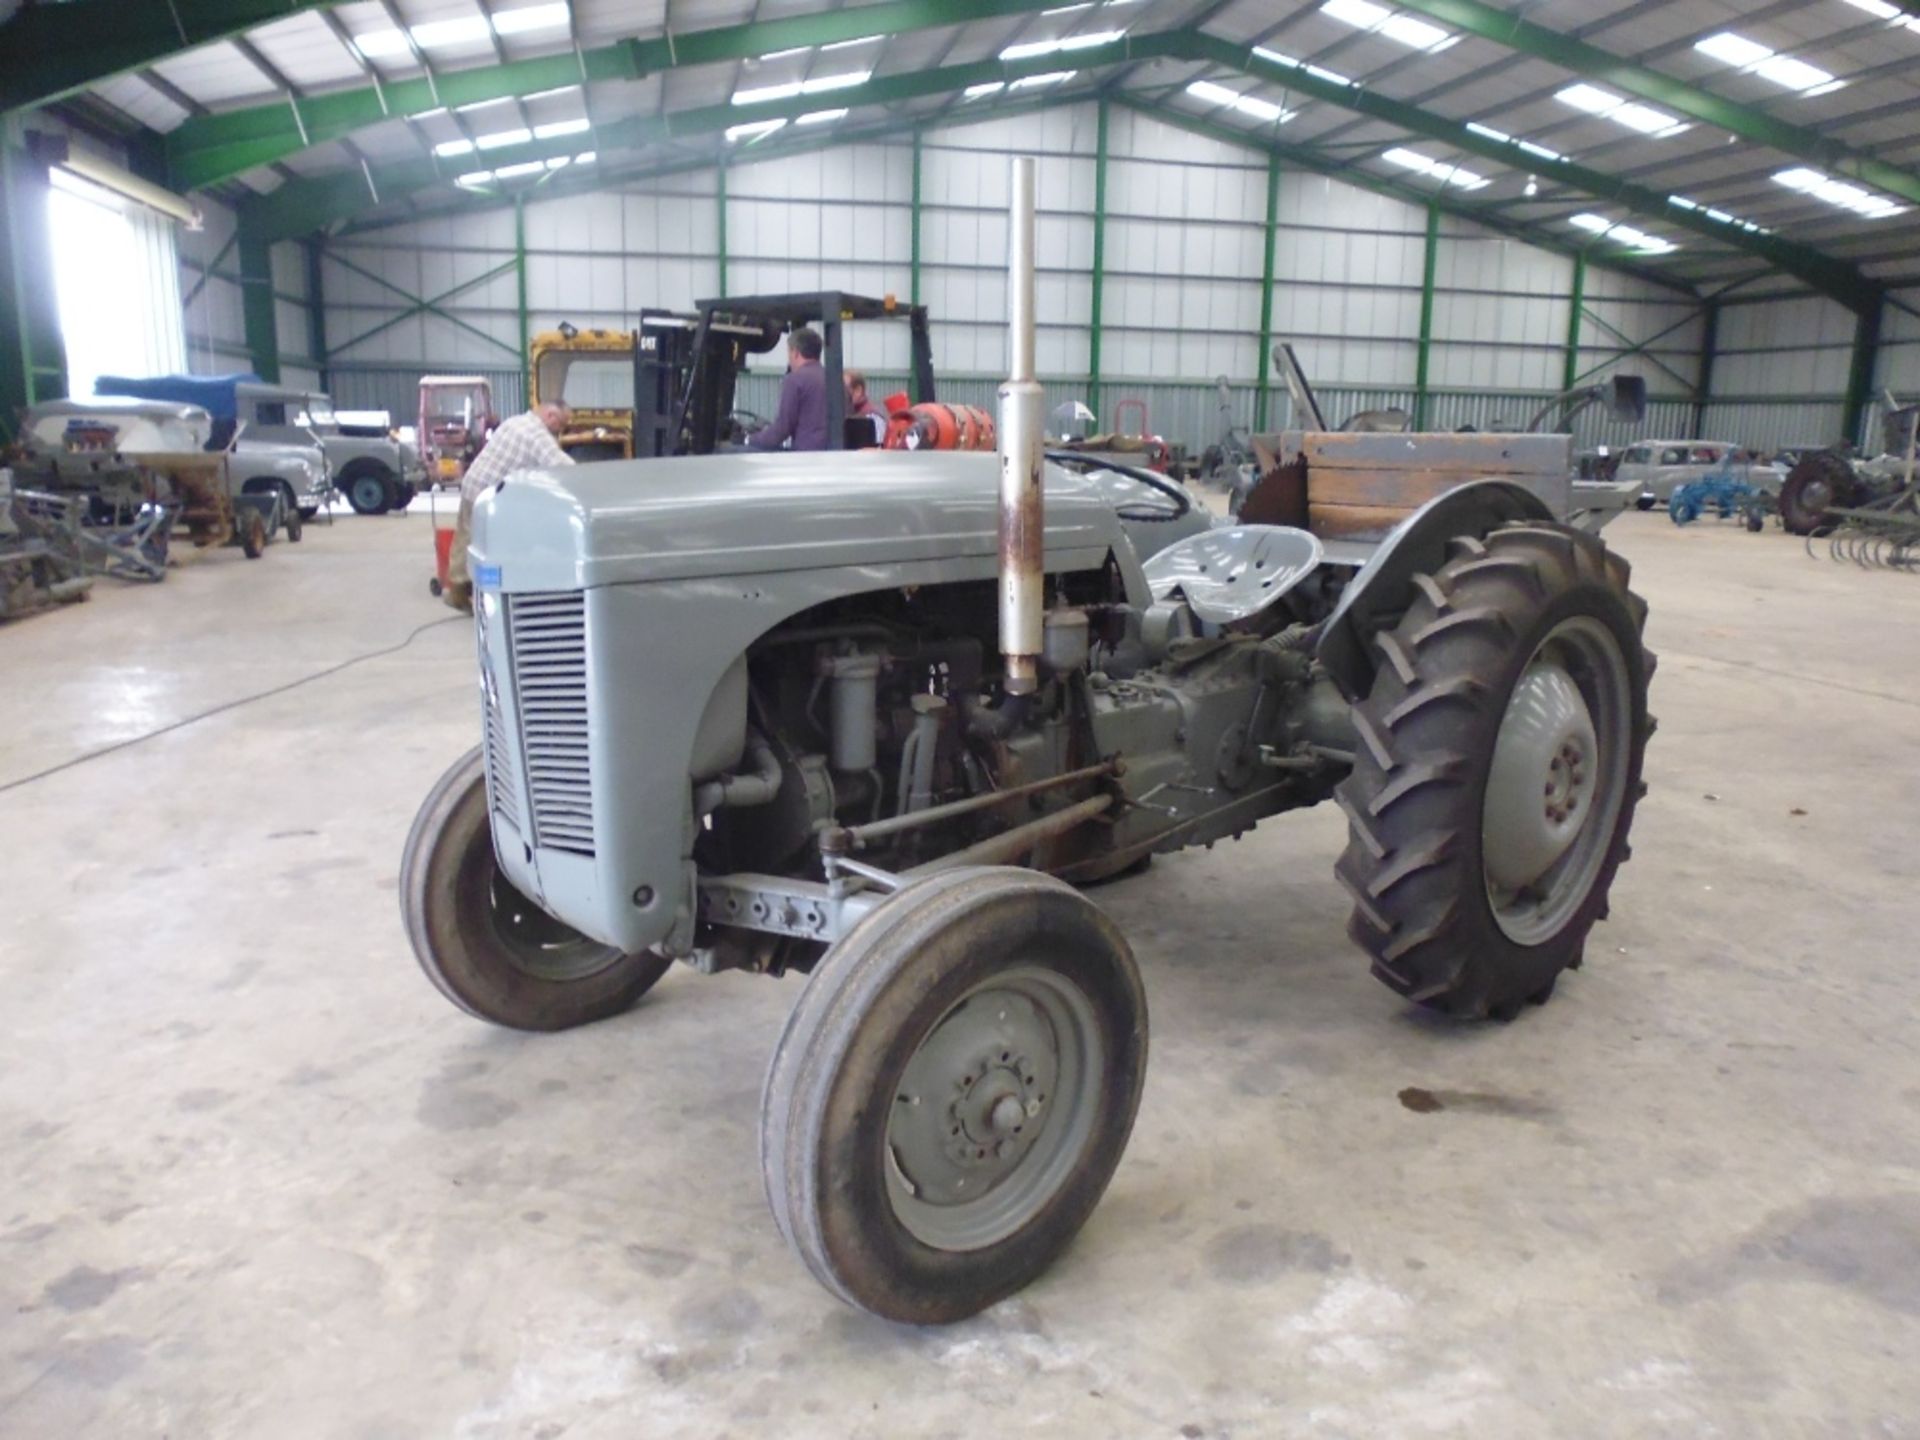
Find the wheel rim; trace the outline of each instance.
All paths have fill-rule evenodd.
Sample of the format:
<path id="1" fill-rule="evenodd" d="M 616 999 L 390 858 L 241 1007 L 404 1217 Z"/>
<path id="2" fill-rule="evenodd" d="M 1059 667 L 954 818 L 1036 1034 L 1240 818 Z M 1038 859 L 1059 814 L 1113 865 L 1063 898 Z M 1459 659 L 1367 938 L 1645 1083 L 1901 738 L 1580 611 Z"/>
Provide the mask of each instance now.
<path id="1" fill-rule="evenodd" d="M 1589 895 L 1605 861 L 1624 799 L 1631 711 L 1627 662 L 1610 628 L 1591 616 L 1580 616 L 1558 624 L 1535 651 L 1511 695 L 1496 741 L 1483 804 L 1482 851 L 1484 883 L 1494 918 L 1504 934 L 1519 945 L 1538 945 L 1558 934 Z"/>
<path id="2" fill-rule="evenodd" d="M 363 476 L 355 479 L 352 485 L 351 497 L 360 508 L 374 508 L 381 504 L 386 495 L 386 487 L 383 482 L 376 478 Z"/>
<path id="3" fill-rule="evenodd" d="M 562 983 L 584 979 L 608 967 L 621 957 L 618 950 L 585 937 L 528 900 L 503 874 L 492 857 L 489 841 L 486 887 L 482 898 L 487 929 L 510 964 L 517 970 L 540 980 Z"/>
<path id="4" fill-rule="evenodd" d="M 885 1135 L 888 1196 L 896 1217 L 917 1240 L 936 1249 L 971 1252 L 1000 1242 L 1034 1220 L 1075 1172 L 1093 1141 L 1106 1058 L 1091 1002 L 1077 985 L 1049 969 L 1022 967 L 1001 972 L 967 994 L 932 1027 L 907 1064 L 895 1091 Z"/>

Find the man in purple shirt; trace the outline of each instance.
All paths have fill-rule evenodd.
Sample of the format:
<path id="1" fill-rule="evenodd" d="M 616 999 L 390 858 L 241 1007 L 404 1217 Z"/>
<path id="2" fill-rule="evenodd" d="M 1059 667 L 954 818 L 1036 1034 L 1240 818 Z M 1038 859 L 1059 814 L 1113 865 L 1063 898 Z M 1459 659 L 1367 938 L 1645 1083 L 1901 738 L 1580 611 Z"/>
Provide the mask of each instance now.
<path id="1" fill-rule="evenodd" d="M 776 416 L 768 425 L 747 438 L 748 446 L 759 449 L 776 449 L 788 441 L 793 451 L 823 451 L 828 449 L 828 412 L 824 370 L 820 363 L 823 346 L 820 334 L 805 326 L 793 330 L 788 339 L 789 369 L 781 385 Z"/>

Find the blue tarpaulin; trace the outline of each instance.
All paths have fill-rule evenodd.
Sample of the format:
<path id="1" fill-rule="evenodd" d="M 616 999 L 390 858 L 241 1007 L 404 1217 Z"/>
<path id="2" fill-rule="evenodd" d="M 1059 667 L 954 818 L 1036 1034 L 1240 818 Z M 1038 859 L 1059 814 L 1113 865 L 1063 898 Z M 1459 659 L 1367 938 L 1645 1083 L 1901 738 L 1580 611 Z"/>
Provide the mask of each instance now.
<path id="1" fill-rule="evenodd" d="M 130 398 L 199 406 L 207 411 L 214 420 L 237 420 L 236 386 L 243 383 L 256 384 L 262 383 L 257 375 L 243 372 L 219 376 L 172 375 L 143 378 L 102 376 L 94 383 L 97 396 L 124 396 Z"/>

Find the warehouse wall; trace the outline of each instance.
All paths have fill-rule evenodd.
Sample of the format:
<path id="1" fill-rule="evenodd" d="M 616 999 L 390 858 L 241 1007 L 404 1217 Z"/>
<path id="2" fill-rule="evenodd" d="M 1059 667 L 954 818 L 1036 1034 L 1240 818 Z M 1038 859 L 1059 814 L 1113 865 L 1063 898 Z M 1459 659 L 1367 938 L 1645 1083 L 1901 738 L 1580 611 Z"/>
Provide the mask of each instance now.
<path id="1" fill-rule="evenodd" d="M 834 287 L 909 297 L 912 287 L 912 145 L 906 138 L 727 168 L 724 243 L 716 172 L 706 171 L 524 208 L 528 325 L 630 326 L 643 305 L 682 307 L 710 294 Z M 1110 112 L 1099 411 L 1112 424 L 1122 402 L 1142 402 L 1152 428 L 1197 449 L 1254 414 L 1267 186 L 1266 155 L 1197 137 L 1117 107 Z M 1005 368 L 1006 157 L 1039 155 L 1039 362 L 1052 404 L 1086 395 L 1091 337 L 1097 108 L 1086 103 L 1018 118 L 929 129 L 921 147 L 921 295 L 935 316 L 933 340 L 943 396 L 987 404 Z M 423 370 L 486 372 L 505 406 L 520 404 L 520 324 L 513 209 L 501 207 L 461 217 L 385 227 L 328 242 L 322 264 L 329 369 L 337 401 L 406 411 Z M 1281 172 L 1272 328 L 1294 342 L 1331 418 L 1390 404 L 1413 409 L 1427 210 L 1310 173 Z M 1446 218 L 1437 245 L 1429 420 L 1433 426 L 1516 424 L 1563 384 L 1567 359 L 1573 261 Z M 1590 266 L 1575 375 L 1603 376 L 1616 364 L 1643 371 L 1660 403 L 1652 430 L 1690 429 L 1702 331 L 1693 302 L 1678 292 Z M 885 385 L 905 375 L 904 328 L 854 327 L 849 358 Z M 772 358 L 741 393 L 748 408 L 768 410 L 780 367 Z M 1591 413 L 1582 425 L 1582 442 L 1628 440 L 1629 432 Z M 1269 424 L 1287 420 L 1285 390 L 1273 391 Z M 1664 330 L 1649 352 L 1621 361 L 1622 352 Z M 1215 381 L 1228 378 L 1226 416 Z"/>
<path id="2" fill-rule="evenodd" d="M 1711 398 L 1704 411 L 1703 428 L 1711 438 L 1732 440 L 1757 450 L 1837 444 L 1843 442 L 1845 399 L 1856 324 L 1853 313 L 1838 303 L 1815 295 L 1772 295 L 1723 301 L 1718 325 Z"/>

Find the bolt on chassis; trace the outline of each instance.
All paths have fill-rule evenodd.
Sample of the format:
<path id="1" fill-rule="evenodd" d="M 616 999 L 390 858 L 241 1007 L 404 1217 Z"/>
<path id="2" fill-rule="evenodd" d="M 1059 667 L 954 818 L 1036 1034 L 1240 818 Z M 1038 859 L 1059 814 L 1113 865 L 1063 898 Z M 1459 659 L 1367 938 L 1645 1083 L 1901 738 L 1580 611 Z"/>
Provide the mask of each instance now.
<path id="1" fill-rule="evenodd" d="M 517 477 L 478 503 L 472 528 L 483 738 L 429 793 L 405 845 L 400 892 L 408 935 L 429 978 L 462 1010 L 504 1026 L 553 1031 L 625 1012 L 671 965 L 808 974 L 763 1086 L 760 1157 L 775 1223 L 822 1285 L 851 1304 L 902 1322 L 953 1322 L 1037 1277 L 1083 1225 L 1116 1170 L 1143 1090 L 1148 1030 L 1144 989 L 1126 938 L 1074 885 L 1124 874 L 1158 854 L 1239 835 L 1265 816 L 1335 798 L 1351 825 L 1334 874 L 1353 899 L 1350 932 L 1383 982 L 1413 1002 L 1462 1018 L 1510 1018 L 1577 965 L 1627 848 L 1648 734 L 1645 605 L 1628 589 L 1628 566 L 1566 516 L 1571 454 L 1566 436 L 1289 435 L 1306 489 L 1305 526 L 1208 526 L 1180 486 L 1128 471 L 1130 490 L 1046 462 L 1034 361 L 1033 166 L 1015 161 L 1011 232 L 1012 377 L 1002 390 L 999 457 L 944 453 L 737 454 L 601 464 Z"/>

